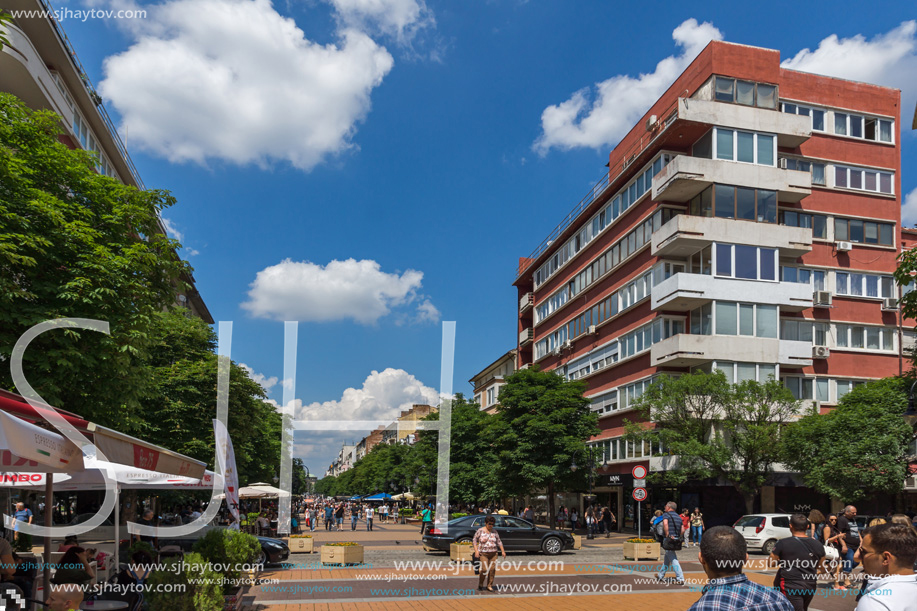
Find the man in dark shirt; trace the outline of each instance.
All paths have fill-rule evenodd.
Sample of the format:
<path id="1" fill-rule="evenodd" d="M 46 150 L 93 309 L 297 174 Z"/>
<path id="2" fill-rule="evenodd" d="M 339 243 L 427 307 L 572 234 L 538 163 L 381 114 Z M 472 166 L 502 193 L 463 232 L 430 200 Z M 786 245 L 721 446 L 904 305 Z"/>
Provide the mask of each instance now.
<path id="1" fill-rule="evenodd" d="M 774 586 L 789 599 L 796 611 L 807 611 L 817 589 L 817 576 L 822 571 L 825 555 L 824 546 L 816 540 L 807 536 L 808 520 L 804 514 L 794 514 L 790 520 L 790 529 L 793 536 L 778 541 L 770 557 L 779 567 Z"/>
<path id="2" fill-rule="evenodd" d="M 150 509 L 146 509 L 143 513 L 143 517 L 137 521 L 139 524 L 147 526 L 156 526 L 153 520 L 154 512 Z M 154 548 L 158 548 L 158 540 L 154 537 L 146 535 L 138 535 L 136 534 L 132 536 L 137 540 L 150 543 Z"/>
<path id="3" fill-rule="evenodd" d="M 843 570 L 845 574 L 845 586 L 850 587 L 850 576 L 853 569 L 860 563 L 854 560 L 854 556 L 860 545 L 861 540 L 859 531 L 859 527 L 856 522 L 857 509 L 854 506 L 850 505 L 845 508 L 843 513 L 838 516 L 837 527 L 839 532 L 845 535 L 843 539 L 847 549 L 843 557 Z"/>

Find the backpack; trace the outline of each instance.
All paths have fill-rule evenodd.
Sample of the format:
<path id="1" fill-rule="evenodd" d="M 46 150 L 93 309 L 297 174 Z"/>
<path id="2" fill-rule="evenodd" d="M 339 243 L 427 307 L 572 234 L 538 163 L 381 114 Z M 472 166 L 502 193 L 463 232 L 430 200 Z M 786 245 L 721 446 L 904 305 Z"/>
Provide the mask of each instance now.
<path id="1" fill-rule="evenodd" d="M 662 540 L 665 536 L 663 523 L 665 519 L 663 516 L 653 527 L 653 531 L 655 536 L 658 540 Z"/>

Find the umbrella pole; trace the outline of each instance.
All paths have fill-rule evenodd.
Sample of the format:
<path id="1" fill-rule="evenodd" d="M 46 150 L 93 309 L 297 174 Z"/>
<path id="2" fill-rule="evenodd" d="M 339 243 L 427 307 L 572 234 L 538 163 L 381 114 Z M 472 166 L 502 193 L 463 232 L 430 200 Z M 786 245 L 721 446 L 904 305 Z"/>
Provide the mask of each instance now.
<path id="1" fill-rule="evenodd" d="M 50 594 L 50 583 L 51 537 L 46 535 L 43 539 L 43 555 L 44 559 L 43 566 L 43 591 L 45 600 Z M 45 500 L 45 527 L 53 527 L 53 473 L 46 473 Z"/>
<path id="2" fill-rule="evenodd" d="M 114 524 L 115 546 L 113 557 L 113 563 L 112 570 L 109 571 L 109 574 L 117 574 L 120 570 L 119 556 L 120 542 L 120 494 L 121 490 L 120 486 L 116 484 L 116 501 L 114 511 Z"/>

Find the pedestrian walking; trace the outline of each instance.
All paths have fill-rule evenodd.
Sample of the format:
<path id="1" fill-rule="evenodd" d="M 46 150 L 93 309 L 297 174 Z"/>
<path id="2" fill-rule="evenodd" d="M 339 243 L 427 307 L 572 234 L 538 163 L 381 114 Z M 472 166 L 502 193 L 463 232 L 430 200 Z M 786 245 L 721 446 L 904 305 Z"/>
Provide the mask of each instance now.
<path id="1" fill-rule="evenodd" d="M 365 513 L 366 521 L 367 531 L 373 531 L 373 526 L 374 510 L 371 505 L 367 505 L 365 509 Z"/>
<path id="2" fill-rule="evenodd" d="M 677 504 L 671 501 L 666 504 L 666 512 L 660 517 L 663 530 L 661 547 L 665 552 L 663 564 L 657 576 L 657 582 L 663 582 L 666 574 L 671 567 L 675 572 L 677 585 L 684 585 L 684 575 L 677 557 L 676 552 L 682 548 L 683 523 L 680 516 L 677 512 Z"/>
<path id="3" fill-rule="evenodd" d="M 526 520 L 530 522 L 534 523 L 535 519 L 534 511 L 532 506 L 528 506 L 524 511 L 522 517 Z"/>
<path id="4" fill-rule="evenodd" d="M 596 534 L 604 534 L 606 529 L 604 516 L 606 511 L 604 507 L 599 507 L 596 513 Z"/>
<path id="5" fill-rule="evenodd" d="M 587 539 L 594 539 L 595 530 L 596 526 L 596 518 L 595 513 L 592 506 L 589 506 L 586 511 L 585 518 L 586 525 L 587 529 Z"/>
<path id="6" fill-rule="evenodd" d="M 818 540 L 823 543 L 825 542 L 821 538 L 824 528 L 826 519 L 823 513 L 816 509 L 812 509 L 808 515 L 809 526 L 807 530 L 807 535 Z"/>
<path id="7" fill-rule="evenodd" d="M 388 504 L 384 503 L 381 508 L 382 510 L 382 520 L 383 524 L 388 522 L 389 512 L 389 508 Z"/>
<path id="8" fill-rule="evenodd" d="M 354 505 L 351 508 L 351 530 L 355 532 L 356 528 L 357 522 L 359 518 L 360 510 L 358 506 Z"/>
<path id="9" fill-rule="evenodd" d="M 730 526 L 714 526 L 705 533 L 700 544 L 699 560 L 708 578 L 701 597 L 688 611 L 794 611 L 792 604 L 783 595 L 769 587 L 762 586 L 749 580 L 742 572 L 744 563 L 748 558 L 745 538 Z"/>
<path id="10" fill-rule="evenodd" d="M 19 534 L 20 524 L 24 523 L 28 524 L 32 524 L 33 520 L 33 514 L 30 509 L 27 508 L 24 503 L 18 502 L 16 505 L 16 510 L 14 513 L 13 527 L 14 533 L 14 541 L 18 539 Z"/>
<path id="11" fill-rule="evenodd" d="M 566 519 L 566 511 L 565 506 L 561 505 L 557 512 L 556 517 L 556 522 L 558 530 L 562 530 Z"/>
<path id="12" fill-rule="evenodd" d="M 575 531 L 577 527 L 578 521 L 578 510 L 574 507 L 570 512 L 571 532 Z"/>
<path id="13" fill-rule="evenodd" d="M 326 504 L 324 508 L 324 519 L 326 530 L 333 530 L 334 516 L 334 510 L 330 504 Z"/>
<path id="14" fill-rule="evenodd" d="M 796 611 L 807 611 L 817 589 L 817 578 L 823 567 L 826 553 L 823 545 L 818 541 L 808 536 L 809 521 L 806 515 L 798 513 L 791 516 L 789 523 L 792 536 L 779 540 L 770 556 L 770 560 L 779 567 L 775 580 L 774 585 L 791 603 Z"/>
<path id="15" fill-rule="evenodd" d="M 917 533 L 914 528 L 894 522 L 888 523 L 869 528 L 863 533 L 861 543 L 856 554 L 858 561 L 862 562 L 865 571 L 871 578 L 865 589 L 864 595 L 856 607 L 856 611 L 910 611 L 917 607 L 917 579 L 915 579 L 914 565 L 917 560 Z"/>
<path id="16" fill-rule="evenodd" d="M 335 521 L 338 532 L 343 531 L 343 522 L 345 511 L 345 507 L 342 501 L 338 506 L 335 512 Z"/>
<path id="17" fill-rule="evenodd" d="M 860 545 L 860 536 L 859 527 L 856 521 L 857 509 L 853 506 L 849 504 L 838 518 L 837 525 L 840 532 L 844 534 L 844 541 L 846 548 L 843 556 L 844 564 L 843 570 L 844 574 L 844 587 L 851 587 L 851 576 L 852 570 L 858 566 L 859 562 L 855 560 L 856 551 Z"/>
<path id="18" fill-rule="evenodd" d="M 606 527 L 606 532 L 605 537 L 610 539 L 611 532 L 617 530 L 617 523 L 616 518 L 614 514 L 609 507 L 605 509 L 604 519 Z"/>
<path id="19" fill-rule="evenodd" d="M 681 515 L 683 530 L 683 540 L 684 546 L 687 546 L 689 542 L 690 528 L 690 517 L 688 508 L 683 508 Z"/>
<path id="20" fill-rule="evenodd" d="M 842 559 L 846 551 L 846 545 L 844 542 L 845 535 L 839 531 L 837 526 L 838 518 L 837 516 L 832 515 L 827 518 L 822 531 L 822 541 L 826 548 L 826 557 L 832 562 L 832 566 L 828 568 L 828 573 L 833 575 L 832 585 L 831 589 L 838 590 L 845 590 L 846 588 L 842 583 L 841 573 L 843 565 Z M 834 549 L 833 554 L 830 550 Z"/>
<path id="21" fill-rule="evenodd" d="M 485 525 L 476 532 L 473 539 L 474 552 L 480 559 L 481 564 L 480 568 L 478 590 L 484 590 L 486 581 L 486 591 L 495 592 L 493 587 L 496 570 L 496 557 L 498 547 L 505 560 L 506 554 L 500 536 L 494 529 L 496 519 L 489 514 L 485 519 Z"/>
<path id="22" fill-rule="evenodd" d="M 703 530 L 705 526 L 702 513 L 698 507 L 695 507 L 690 517 L 691 537 L 695 547 L 699 546 L 702 539 Z"/>
<path id="23" fill-rule="evenodd" d="M 433 521 L 433 513 L 429 507 L 430 506 L 425 506 L 421 513 L 421 518 L 422 522 L 421 527 L 421 535 L 424 535 L 427 531 L 429 526 L 431 526 Z"/>

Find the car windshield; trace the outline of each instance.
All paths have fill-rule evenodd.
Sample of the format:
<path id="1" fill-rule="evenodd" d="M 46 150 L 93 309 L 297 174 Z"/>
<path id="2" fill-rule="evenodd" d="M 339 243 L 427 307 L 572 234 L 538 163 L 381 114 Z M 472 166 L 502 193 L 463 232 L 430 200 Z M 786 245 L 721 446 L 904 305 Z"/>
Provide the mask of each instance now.
<path id="1" fill-rule="evenodd" d="M 737 521 L 734 527 L 752 527 L 756 528 L 762 525 L 764 521 L 764 516 L 744 516 Z"/>

